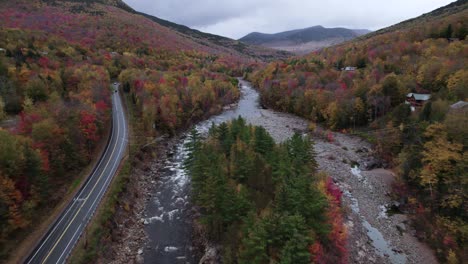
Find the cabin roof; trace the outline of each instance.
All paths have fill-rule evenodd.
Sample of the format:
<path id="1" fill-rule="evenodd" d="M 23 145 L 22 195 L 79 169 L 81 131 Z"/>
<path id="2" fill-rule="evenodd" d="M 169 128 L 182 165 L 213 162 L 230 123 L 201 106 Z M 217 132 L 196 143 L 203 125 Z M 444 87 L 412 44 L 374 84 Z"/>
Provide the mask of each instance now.
<path id="1" fill-rule="evenodd" d="M 420 101 L 426 101 L 430 99 L 431 97 L 431 95 L 429 94 L 422 94 L 412 93 L 408 93 L 407 96 L 408 98 L 413 97 L 414 97 L 415 100 Z"/>
<path id="2" fill-rule="evenodd" d="M 453 109 L 460 109 L 464 108 L 468 106 L 468 102 L 462 101 L 458 101 L 458 102 L 451 105 L 450 107 Z"/>

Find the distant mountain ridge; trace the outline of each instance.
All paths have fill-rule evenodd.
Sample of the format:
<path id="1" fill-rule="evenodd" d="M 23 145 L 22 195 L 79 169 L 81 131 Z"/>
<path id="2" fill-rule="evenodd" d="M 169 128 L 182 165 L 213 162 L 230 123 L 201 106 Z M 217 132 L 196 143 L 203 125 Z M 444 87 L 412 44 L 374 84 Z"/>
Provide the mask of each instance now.
<path id="1" fill-rule="evenodd" d="M 265 60 L 283 59 L 293 55 L 287 51 L 277 50 L 267 48 L 256 45 L 250 45 L 237 40 L 232 39 L 225 37 L 204 32 L 194 29 L 184 25 L 179 24 L 166 20 L 141 12 L 135 11 L 135 13 L 145 17 L 163 26 L 180 33 L 185 36 L 189 36 L 194 41 L 198 43 L 202 43 L 209 42 L 221 47 L 223 47 L 227 49 L 231 49 L 251 57 L 258 58 Z"/>
<path id="2" fill-rule="evenodd" d="M 351 38 L 371 32 L 366 30 L 355 30 L 344 28 L 326 28 L 320 25 L 307 28 L 287 31 L 271 34 L 255 32 L 249 34 L 238 40 L 251 44 L 255 44 L 259 45 L 267 43 L 274 41 L 292 41 L 299 42 L 320 41 L 332 38 L 338 37 Z"/>
<path id="3" fill-rule="evenodd" d="M 301 29 L 293 30 L 270 34 L 255 32 L 249 34 L 238 40 L 248 44 L 260 45 L 272 48 L 296 52 L 297 53 L 306 53 L 319 48 L 328 46 L 352 39 L 371 32 L 370 30 L 364 29 L 331 28 L 326 28 L 320 25 Z"/>
<path id="4" fill-rule="evenodd" d="M 359 35 L 364 35 L 372 32 L 371 30 L 365 29 L 352 29 L 353 31 Z"/>

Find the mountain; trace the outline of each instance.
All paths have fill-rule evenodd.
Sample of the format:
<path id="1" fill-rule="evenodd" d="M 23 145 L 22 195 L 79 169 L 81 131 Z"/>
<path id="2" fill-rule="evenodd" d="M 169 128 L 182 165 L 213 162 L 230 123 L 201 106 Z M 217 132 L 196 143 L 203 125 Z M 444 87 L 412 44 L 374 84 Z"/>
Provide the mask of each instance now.
<path id="1" fill-rule="evenodd" d="M 372 32 L 371 30 L 365 29 L 353 29 L 353 31 L 359 35 L 365 35 Z"/>
<path id="2" fill-rule="evenodd" d="M 274 50 L 257 45 L 250 45 L 237 40 L 235 40 L 225 37 L 203 32 L 193 29 L 183 25 L 178 24 L 165 20 L 159 18 L 154 16 L 139 12 L 135 12 L 159 24 L 160 25 L 164 26 L 191 38 L 194 41 L 198 43 L 204 43 L 208 42 L 212 44 L 223 48 L 227 50 L 233 50 L 242 54 L 255 58 L 259 58 L 264 60 L 281 59 L 286 58 L 292 55 L 292 54 L 286 51 L 279 50 Z"/>
<path id="3" fill-rule="evenodd" d="M 136 11 L 120 0 L 35 0 L 31 1 L 17 0 L 0 2 L 3 7 L 0 11 L 6 15 L 6 21 L 2 21 L 6 27 L 17 27 L 25 29 L 45 30 L 55 34 L 61 34 L 66 38 L 73 41 L 91 40 L 95 37 L 101 38 L 105 35 L 110 35 L 109 40 L 121 40 L 116 42 L 116 49 L 122 49 L 126 45 L 136 41 L 154 48 L 165 48 L 173 50 L 196 50 L 216 54 L 225 54 L 248 59 L 269 60 L 282 59 L 292 55 L 288 52 L 250 45 L 231 39 L 211 34 L 205 33 L 152 16 Z M 106 28 L 97 27 L 95 23 L 106 21 Z M 87 21 L 77 22 L 76 18 L 83 19 L 88 16 L 91 18 Z M 106 48 L 113 45 L 110 41 L 106 41 Z M 23 14 L 28 14 L 28 19 L 23 18 Z M 88 32 L 93 32 L 93 36 L 89 36 Z M 17 7 L 22 6 L 22 11 Z M 13 13 L 5 12 L 9 10 Z M 65 22 L 70 19 L 70 23 Z"/>
<path id="4" fill-rule="evenodd" d="M 388 27 L 370 33 L 363 36 L 357 39 L 362 39 L 374 37 L 374 36 L 391 32 L 394 32 L 398 30 L 402 30 L 413 27 L 417 27 L 425 23 L 431 22 L 432 20 L 439 19 L 461 12 L 467 9 L 468 0 L 457 0 L 447 5 L 434 10 L 430 12 L 414 18 L 409 19 Z"/>
<path id="5" fill-rule="evenodd" d="M 288 31 L 272 34 L 268 34 L 256 32 L 251 33 L 238 40 L 248 44 L 260 45 L 281 50 L 285 50 L 297 53 L 306 53 L 324 47 L 329 46 L 343 42 L 371 32 L 371 31 L 363 29 L 357 29 L 355 30 L 343 28 L 326 28 L 322 26 L 316 26 L 307 28 Z"/>

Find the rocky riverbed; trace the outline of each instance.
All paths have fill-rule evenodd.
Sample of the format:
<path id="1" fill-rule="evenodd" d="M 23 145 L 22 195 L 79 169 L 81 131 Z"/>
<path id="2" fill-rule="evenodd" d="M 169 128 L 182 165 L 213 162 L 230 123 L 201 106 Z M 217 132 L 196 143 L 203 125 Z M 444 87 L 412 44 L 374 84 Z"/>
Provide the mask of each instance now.
<path id="1" fill-rule="evenodd" d="M 364 162 L 374 158 L 371 145 L 358 137 L 337 133 L 333 133 L 334 142 L 330 142 L 321 138 L 315 138 L 315 149 L 317 153 L 317 160 L 320 170 L 325 171 L 331 176 L 343 192 L 343 205 L 346 209 L 346 224 L 348 231 L 348 247 L 350 255 L 350 263 L 438 263 L 430 248 L 416 239 L 406 216 L 402 214 L 387 214 L 388 209 L 396 202 L 390 198 L 391 186 L 395 176 L 391 170 L 379 168 L 367 171 L 362 170 Z"/>
<path id="2" fill-rule="evenodd" d="M 144 215 L 146 203 L 154 197 L 156 183 L 159 179 L 160 175 L 160 171 L 164 166 L 164 161 L 168 159 L 177 141 L 176 137 L 171 139 L 164 137 L 159 139 L 159 144 L 152 148 L 147 148 L 146 151 L 141 151 L 132 162 L 132 169 L 131 178 L 126 190 L 121 196 L 119 202 L 120 206 L 116 211 L 114 219 L 112 236 L 109 250 L 105 250 L 99 257 L 96 263 L 110 263 L 114 264 L 127 263 L 144 263 L 143 253 L 146 248 L 148 251 L 148 237 L 145 231 L 145 219 Z"/>
<path id="3" fill-rule="evenodd" d="M 433 253 L 428 247 L 416 239 L 405 215 L 399 214 L 388 215 L 387 210 L 394 202 L 389 196 L 394 175 L 390 170 L 379 168 L 365 172 L 363 164 L 373 159 L 372 145 L 357 137 L 339 133 L 333 133 L 333 141 L 315 135 L 311 135 L 315 142 L 316 157 L 320 170 L 327 172 L 334 180 L 343 192 L 343 205 L 346 215 L 345 222 L 348 232 L 349 263 L 437 263 Z M 117 212 L 114 242 L 109 253 L 101 257 L 104 263 L 138 263 L 149 262 L 142 257 L 147 253 L 159 250 L 150 240 L 159 234 L 149 234 L 145 231 L 145 223 L 149 222 L 148 204 L 159 195 L 160 177 L 178 150 L 183 138 L 163 139 L 156 150 L 157 156 L 153 160 L 138 160 L 133 174 L 131 183 L 124 198 L 131 205 L 129 209 L 123 207 Z M 298 117 L 261 108 L 258 104 L 258 93 L 250 87 L 249 83 L 242 81 L 242 97 L 238 105 L 213 118 L 197 126 L 202 132 L 208 128 L 211 122 L 219 123 L 242 115 L 250 124 L 264 126 L 278 143 L 292 136 L 294 132 L 307 133 L 307 121 Z M 193 262 L 201 257 L 193 251 Z M 183 263 L 187 263 L 187 259 L 180 259 Z M 184 217 L 191 217 L 189 211 Z M 156 259 L 151 260 L 158 264 Z"/>

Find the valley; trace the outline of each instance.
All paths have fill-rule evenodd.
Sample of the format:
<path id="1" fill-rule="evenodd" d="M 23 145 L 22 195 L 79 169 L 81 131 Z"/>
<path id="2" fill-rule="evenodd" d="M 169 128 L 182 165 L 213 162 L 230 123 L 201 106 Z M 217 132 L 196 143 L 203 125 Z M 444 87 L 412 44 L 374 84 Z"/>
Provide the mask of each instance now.
<path id="1" fill-rule="evenodd" d="M 190 28 L 218 30 L 235 35 L 278 24 L 318 25 L 307 12 L 298 9 L 278 22 L 271 17 L 294 8 L 252 1 L 252 10 L 237 2 L 227 7 L 202 1 L 197 7 L 215 11 L 203 17 L 177 2 L 159 8 L 174 15 L 190 14 L 188 27 L 144 12 L 143 5 L 154 7 L 155 3 L 109 0 L 0 0 L 0 160 L 0 263 L 231 263 L 235 264 L 298 263 L 386 263 L 390 264 L 433 263 L 463 264 L 467 254 L 468 70 L 466 66 L 468 55 L 468 1 L 459 0 L 425 14 L 373 32 L 363 29 L 313 27 L 270 34 L 253 32 L 238 40 Z M 339 17 L 351 25 L 371 25 L 373 15 L 353 16 L 351 6 Z"/>

